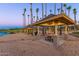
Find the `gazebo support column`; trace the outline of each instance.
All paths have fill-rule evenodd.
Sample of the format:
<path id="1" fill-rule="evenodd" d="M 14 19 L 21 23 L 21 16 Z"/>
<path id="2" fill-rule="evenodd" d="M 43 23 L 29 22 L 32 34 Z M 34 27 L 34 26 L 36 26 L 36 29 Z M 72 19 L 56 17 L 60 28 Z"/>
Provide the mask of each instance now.
<path id="1" fill-rule="evenodd" d="M 68 34 L 68 30 L 67 32 L 68 27 L 69 26 L 65 25 L 65 34 Z"/>
<path id="2" fill-rule="evenodd" d="M 51 27 L 49 25 L 49 32 L 51 32 Z"/>
<path id="3" fill-rule="evenodd" d="M 57 30 L 58 26 L 56 24 L 55 29 L 55 35 L 57 36 L 58 35 L 58 31 Z"/>
<path id="4" fill-rule="evenodd" d="M 34 32 L 35 32 L 33 27 L 32 31 L 33 37 L 35 35 Z"/>
<path id="5" fill-rule="evenodd" d="M 27 33 L 28 35 L 28 31 L 27 29 Z"/>
<path id="6" fill-rule="evenodd" d="M 28 35 L 29 34 L 29 30 L 27 30 Z"/>
<path id="7" fill-rule="evenodd" d="M 40 27 L 38 25 L 37 28 L 38 36 L 40 33 Z"/>

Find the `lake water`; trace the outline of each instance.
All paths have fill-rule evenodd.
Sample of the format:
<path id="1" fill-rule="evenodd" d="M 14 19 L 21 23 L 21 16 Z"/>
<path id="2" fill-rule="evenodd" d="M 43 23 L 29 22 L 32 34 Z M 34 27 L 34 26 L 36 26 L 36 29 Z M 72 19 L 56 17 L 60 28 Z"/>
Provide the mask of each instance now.
<path id="1" fill-rule="evenodd" d="M 12 25 L 10 26 L 11 25 L 7 26 L 1 26 L 0 24 L 0 28 L 1 30 L 4 29 L 12 29 L 19 28 L 23 28 L 23 26 L 15 26 L 17 25 L 13 26 Z M 0 37 L 3 36 L 8 35 L 10 33 L 4 32 L 0 32 Z"/>
<path id="2" fill-rule="evenodd" d="M 5 32 L 0 32 L 0 37 L 4 36 L 10 34 Z"/>
<path id="3" fill-rule="evenodd" d="M 1 26 L 0 24 L 0 29 L 10 29 L 19 28 L 23 28 L 23 26 Z M 4 36 L 9 34 L 10 33 L 4 32 L 0 32 L 0 37 Z"/>

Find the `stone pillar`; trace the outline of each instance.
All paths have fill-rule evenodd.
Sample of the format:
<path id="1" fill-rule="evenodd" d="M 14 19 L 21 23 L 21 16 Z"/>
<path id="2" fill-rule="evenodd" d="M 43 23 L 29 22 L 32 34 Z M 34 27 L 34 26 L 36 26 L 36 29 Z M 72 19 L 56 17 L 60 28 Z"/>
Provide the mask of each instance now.
<path id="1" fill-rule="evenodd" d="M 55 26 L 55 34 L 57 37 L 58 33 L 58 29 L 57 31 L 58 26 L 56 24 Z"/>
<path id="2" fill-rule="evenodd" d="M 67 28 L 69 27 L 66 25 L 65 26 L 65 34 L 68 34 Z"/>

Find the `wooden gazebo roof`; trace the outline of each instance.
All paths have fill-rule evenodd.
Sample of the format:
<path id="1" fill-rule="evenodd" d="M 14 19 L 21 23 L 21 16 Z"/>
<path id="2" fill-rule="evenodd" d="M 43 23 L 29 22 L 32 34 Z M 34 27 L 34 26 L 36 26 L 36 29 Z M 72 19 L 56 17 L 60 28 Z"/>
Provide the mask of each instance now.
<path id="1" fill-rule="evenodd" d="M 28 30 L 32 30 L 33 28 L 33 27 L 29 25 L 24 28 L 22 29 Z"/>
<path id="2" fill-rule="evenodd" d="M 58 25 L 67 24 L 67 25 L 72 25 L 72 24 L 75 24 L 75 22 L 69 17 L 67 15 L 64 14 L 55 15 L 51 14 L 46 17 L 46 18 L 44 18 L 43 19 L 32 24 L 31 24 L 31 26 L 47 26 L 47 25 L 45 25 L 47 23 L 50 27 L 51 23 L 55 22 L 54 23 L 61 22 L 61 24 Z M 53 26 L 54 26 L 55 24 Z M 44 25 L 43 24 L 44 24 Z"/>

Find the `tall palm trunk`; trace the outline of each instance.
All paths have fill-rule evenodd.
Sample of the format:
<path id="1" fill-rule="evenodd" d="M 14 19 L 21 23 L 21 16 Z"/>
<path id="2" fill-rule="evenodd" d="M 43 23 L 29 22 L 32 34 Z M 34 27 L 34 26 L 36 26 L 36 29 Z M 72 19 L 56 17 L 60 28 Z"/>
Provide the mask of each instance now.
<path id="1" fill-rule="evenodd" d="M 37 13 L 37 22 L 38 20 L 38 11 Z"/>
<path id="2" fill-rule="evenodd" d="M 42 2 L 42 18 L 44 18 L 44 6 Z"/>
<path id="3" fill-rule="evenodd" d="M 52 14 L 52 10 L 50 8 L 50 14 Z"/>
<path id="4" fill-rule="evenodd" d="M 58 10 L 58 15 L 60 11 L 60 8 L 56 9 Z"/>
<path id="5" fill-rule="evenodd" d="M 56 16 L 56 2 L 54 5 L 54 13 Z"/>
<path id="6" fill-rule="evenodd" d="M 74 26 L 75 32 L 77 28 L 76 25 L 76 14 L 77 12 L 75 8 L 73 9 L 74 17 L 75 22 Z"/>
<path id="7" fill-rule="evenodd" d="M 77 23 L 76 18 L 76 14 L 74 14 L 75 23 Z"/>
<path id="8" fill-rule="evenodd" d="M 70 16 L 70 10 L 68 10 L 68 16 Z"/>
<path id="9" fill-rule="evenodd" d="M 33 21 L 33 20 L 32 16 L 33 18 L 32 9 L 32 3 L 30 3 L 30 11 L 31 21 L 31 25 Z"/>
<path id="10" fill-rule="evenodd" d="M 44 4 L 42 2 L 42 20 L 44 17 Z M 42 27 L 42 33 L 44 36 L 44 27 Z"/>
<path id="11" fill-rule="evenodd" d="M 66 15 L 66 6 L 67 6 L 65 2 L 63 6 L 64 6 L 64 12 Z"/>
<path id="12" fill-rule="evenodd" d="M 66 15 L 66 6 L 64 6 L 64 12 Z"/>
<path id="13" fill-rule="evenodd" d="M 25 12 L 26 14 L 26 8 L 24 8 L 23 17 L 23 25 L 25 29 L 26 23 L 26 17 Z"/>
<path id="14" fill-rule="evenodd" d="M 45 5 L 45 18 L 47 15 L 47 2 Z"/>
<path id="15" fill-rule="evenodd" d="M 27 27 L 26 26 L 26 20 L 25 13 L 23 13 L 23 28 Z M 24 28 L 23 31 L 24 32 L 25 32 Z"/>
<path id="16" fill-rule="evenodd" d="M 62 8 L 63 4 L 61 2 L 61 13 L 63 13 L 63 6 Z"/>
<path id="17" fill-rule="evenodd" d="M 38 17 L 39 8 L 36 9 L 37 21 L 39 20 Z"/>
<path id="18" fill-rule="evenodd" d="M 29 14 L 28 16 L 28 25 L 29 23 Z"/>
<path id="19" fill-rule="evenodd" d="M 68 12 L 68 16 L 70 16 L 70 14 L 71 6 L 69 6 L 68 8 L 67 6 Z"/>
<path id="20" fill-rule="evenodd" d="M 77 28 L 76 25 L 76 14 L 74 14 L 75 24 L 74 23 L 74 27 L 75 33 Z"/>
<path id="21" fill-rule="evenodd" d="M 23 23 L 24 29 L 26 26 L 26 17 L 24 13 L 23 15 Z"/>
<path id="22" fill-rule="evenodd" d="M 35 23 L 35 16 L 33 16 L 33 19 Z"/>

